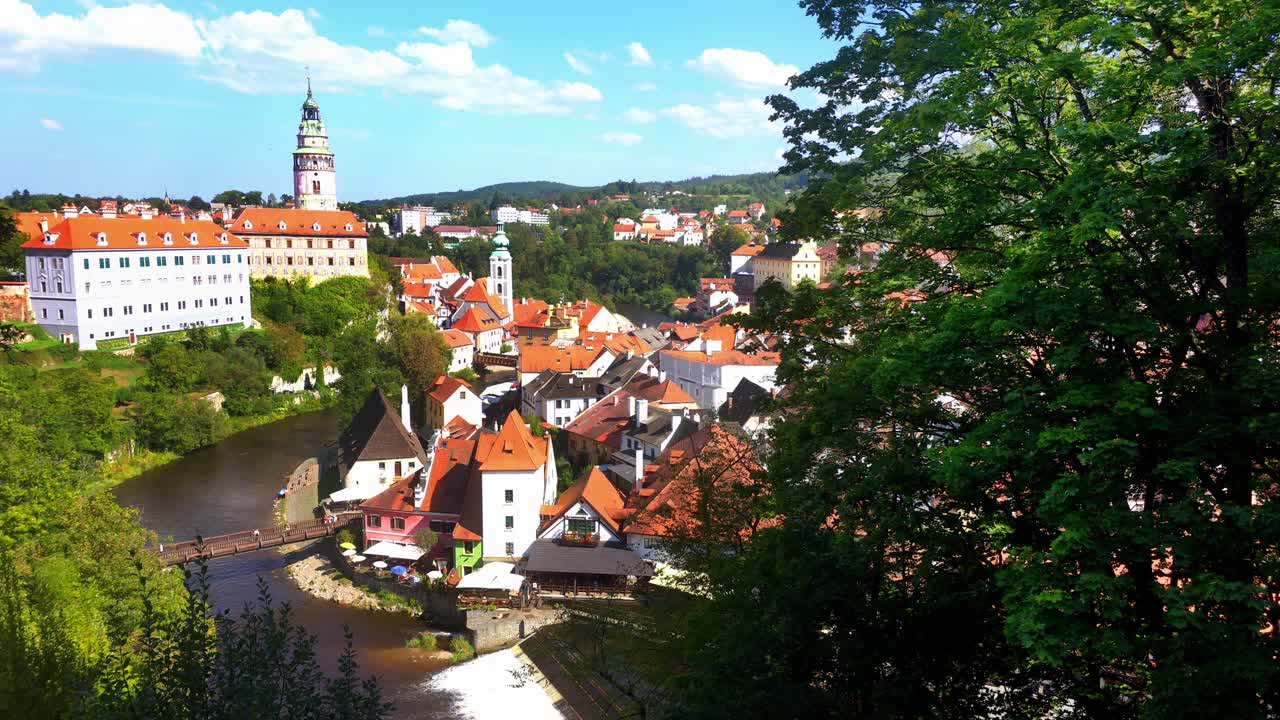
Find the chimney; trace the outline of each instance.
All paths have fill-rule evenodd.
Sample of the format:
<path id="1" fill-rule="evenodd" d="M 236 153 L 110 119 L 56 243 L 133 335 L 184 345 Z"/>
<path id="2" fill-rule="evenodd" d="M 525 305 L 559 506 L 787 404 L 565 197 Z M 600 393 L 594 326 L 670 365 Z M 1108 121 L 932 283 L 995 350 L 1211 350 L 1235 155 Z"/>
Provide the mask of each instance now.
<path id="1" fill-rule="evenodd" d="M 671 437 L 675 437 L 674 436 L 680 426 L 682 420 L 682 416 L 678 414 L 673 414 L 671 418 Z"/>
<path id="2" fill-rule="evenodd" d="M 644 473 L 645 465 L 642 448 L 636 448 L 634 452 L 635 454 L 635 480 L 634 487 L 637 491 L 643 488 Z"/>
<path id="3" fill-rule="evenodd" d="M 637 424 L 643 424 L 647 422 L 648 416 L 648 408 L 649 402 L 643 399 L 637 400 L 636 416 Z"/>
<path id="4" fill-rule="evenodd" d="M 41 232 L 48 232 L 48 218 L 42 217 L 40 221 Z"/>
<path id="5" fill-rule="evenodd" d="M 658 374 L 658 383 L 662 383 L 666 382 L 666 372 L 660 370 Z"/>
<path id="6" fill-rule="evenodd" d="M 401 400 L 401 409 L 400 407 L 401 418 L 406 431 L 412 432 L 409 401 L 407 385 L 402 385 Z"/>
<path id="7" fill-rule="evenodd" d="M 634 417 L 636 414 L 636 397 L 630 396 L 628 399 L 628 415 Z"/>

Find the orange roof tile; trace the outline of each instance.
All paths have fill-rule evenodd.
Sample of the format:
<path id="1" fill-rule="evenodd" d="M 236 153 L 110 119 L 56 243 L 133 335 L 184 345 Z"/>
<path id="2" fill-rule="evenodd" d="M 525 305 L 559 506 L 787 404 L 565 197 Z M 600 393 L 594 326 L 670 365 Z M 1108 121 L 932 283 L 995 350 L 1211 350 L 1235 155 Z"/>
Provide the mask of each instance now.
<path id="1" fill-rule="evenodd" d="M 662 354 L 694 362 L 721 365 L 765 366 L 780 364 L 780 354 L 776 352 L 764 352 L 749 354 L 736 350 L 726 350 L 710 353 L 676 350 L 664 350 Z"/>
<path id="2" fill-rule="evenodd" d="M 451 260 L 451 259 L 443 255 L 433 256 L 432 259 L 441 272 L 447 274 L 456 274 L 459 272 Z"/>
<path id="3" fill-rule="evenodd" d="M 590 407 L 568 425 L 566 430 L 576 435 L 618 448 L 621 448 L 621 430 L 627 426 L 630 418 L 628 399 L 634 395 L 624 388 L 612 393 Z"/>
<path id="4" fill-rule="evenodd" d="M 513 303 L 513 311 L 514 319 L 517 324 L 526 324 L 532 321 L 534 317 L 546 311 L 550 306 L 544 301 L 536 299 L 522 299 L 520 301 Z"/>
<path id="5" fill-rule="evenodd" d="M 513 410 L 508 416 L 479 468 L 483 471 L 531 471 L 542 467 L 546 461 L 546 438 L 534 438 L 518 412 Z"/>
<path id="6" fill-rule="evenodd" d="M 437 377 L 432 386 L 427 392 L 428 396 L 441 403 L 446 401 L 460 388 L 471 388 L 470 384 L 462 380 L 446 375 L 442 375 Z"/>
<path id="7" fill-rule="evenodd" d="M 638 376 L 625 386 L 629 393 L 640 399 L 646 400 L 654 404 L 663 405 L 683 404 L 696 403 L 695 399 L 684 390 L 677 383 L 670 379 L 660 382 L 655 378 L 644 376 Z"/>
<path id="8" fill-rule="evenodd" d="M 103 218 L 95 215 L 64 219 L 46 233 L 39 233 L 23 243 L 22 247 L 30 249 L 125 250 L 154 250 L 227 247 L 246 248 L 248 243 L 220 226 L 208 221 L 190 220 L 185 222 L 165 216 L 159 216 L 146 220 L 137 217 Z M 171 236 L 172 244 L 165 244 L 164 237 L 167 232 Z M 106 244 L 99 244 L 100 233 Z M 146 244 L 139 244 L 145 236 Z"/>
<path id="9" fill-rule="evenodd" d="M 497 320 L 486 315 L 477 307 L 471 305 L 458 320 L 452 323 L 451 328 L 464 332 L 477 333 L 497 329 L 501 326 Z"/>
<path id="10" fill-rule="evenodd" d="M 335 210 L 313 210 L 270 208 L 245 208 L 234 220 L 233 227 L 236 232 L 247 235 L 287 235 L 320 236 L 367 237 L 366 226 L 351 211 Z M 283 221 L 285 228 L 279 228 Z M 246 222 L 252 226 L 246 228 Z M 350 224 L 351 230 L 345 229 Z"/>
<path id="11" fill-rule="evenodd" d="M 556 501 L 554 514 L 543 524 L 544 529 L 552 523 L 580 501 L 584 501 L 594 510 L 601 520 L 615 532 L 619 532 L 619 522 L 624 506 L 624 500 L 622 495 L 597 467 L 593 467 L 586 475 L 564 491 Z"/>
<path id="12" fill-rule="evenodd" d="M 471 338 L 465 333 L 454 328 L 450 328 L 440 332 L 449 348 L 456 348 L 470 346 L 474 344 Z"/>

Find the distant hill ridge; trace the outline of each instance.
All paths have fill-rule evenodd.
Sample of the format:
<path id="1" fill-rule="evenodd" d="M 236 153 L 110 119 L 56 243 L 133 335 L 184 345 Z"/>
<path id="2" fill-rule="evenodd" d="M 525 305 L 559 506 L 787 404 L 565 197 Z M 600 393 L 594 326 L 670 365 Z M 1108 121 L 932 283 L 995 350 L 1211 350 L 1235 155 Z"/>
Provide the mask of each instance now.
<path id="1" fill-rule="evenodd" d="M 771 172 L 701 176 L 677 181 L 619 181 L 593 186 L 579 186 L 553 181 L 521 181 L 497 183 L 473 189 L 424 193 L 384 199 L 372 199 L 360 201 L 360 205 L 385 205 L 392 204 L 425 205 L 483 201 L 488 202 L 496 195 L 501 200 L 548 200 L 574 194 L 611 194 L 632 192 L 641 189 L 646 191 L 679 190 L 687 193 L 718 194 L 711 186 L 742 186 L 743 194 L 749 194 L 756 190 L 768 188 L 765 192 L 803 188 L 807 183 L 807 175 L 782 175 Z"/>

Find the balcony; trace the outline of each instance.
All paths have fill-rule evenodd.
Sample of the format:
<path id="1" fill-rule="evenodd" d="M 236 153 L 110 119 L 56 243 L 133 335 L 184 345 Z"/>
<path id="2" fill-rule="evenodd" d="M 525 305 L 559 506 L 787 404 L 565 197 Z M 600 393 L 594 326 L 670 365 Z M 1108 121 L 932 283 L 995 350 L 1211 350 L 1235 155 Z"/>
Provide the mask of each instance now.
<path id="1" fill-rule="evenodd" d="M 599 543 L 599 537 L 597 533 L 591 532 L 565 531 L 558 540 L 560 545 L 576 547 L 596 547 Z"/>

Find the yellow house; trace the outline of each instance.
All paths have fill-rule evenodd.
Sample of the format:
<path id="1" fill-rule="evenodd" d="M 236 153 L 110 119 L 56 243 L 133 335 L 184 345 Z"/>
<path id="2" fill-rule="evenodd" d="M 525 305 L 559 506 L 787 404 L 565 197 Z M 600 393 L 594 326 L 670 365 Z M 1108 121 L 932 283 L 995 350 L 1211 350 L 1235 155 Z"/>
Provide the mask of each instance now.
<path id="1" fill-rule="evenodd" d="M 813 242 L 804 243 L 780 243 L 768 244 L 755 256 L 754 263 L 755 286 L 758 288 L 770 280 L 775 280 L 789 290 L 793 289 L 804 280 L 809 280 L 815 283 L 821 282 L 821 260 Z"/>

